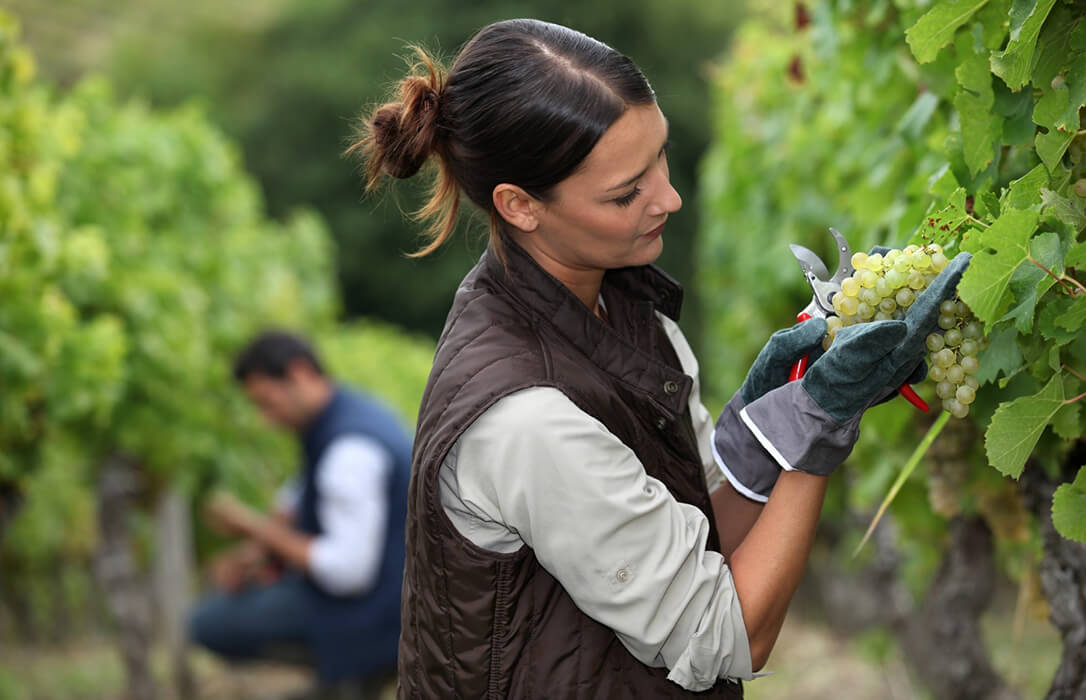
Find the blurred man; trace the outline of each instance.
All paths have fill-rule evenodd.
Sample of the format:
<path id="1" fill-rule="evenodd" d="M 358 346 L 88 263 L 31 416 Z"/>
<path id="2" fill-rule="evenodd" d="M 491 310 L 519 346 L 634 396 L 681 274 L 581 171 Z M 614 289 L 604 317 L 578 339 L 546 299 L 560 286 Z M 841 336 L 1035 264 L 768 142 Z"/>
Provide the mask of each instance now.
<path id="1" fill-rule="evenodd" d="M 319 683 L 316 697 L 367 697 L 367 691 L 395 672 L 400 620 L 400 598 L 404 560 L 404 526 L 412 440 L 396 419 L 378 403 L 335 384 L 324 372 L 313 350 L 301 337 L 276 331 L 263 333 L 238 355 L 233 374 L 269 422 L 295 433 L 301 442 L 302 462 L 298 476 L 280 491 L 276 513 L 265 516 L 223 493 L 212 498 L 206 513 L 214 526 L 243 538 L 242 543 L 213 561 L 210 574 L 218 591 L 200 602 L 189 620 L 193 641 L 233 660 L 265 658 L 303 661 L 316 667 Z M 281 576 L 272 568 L 275 561 L 285 568 Z"/>

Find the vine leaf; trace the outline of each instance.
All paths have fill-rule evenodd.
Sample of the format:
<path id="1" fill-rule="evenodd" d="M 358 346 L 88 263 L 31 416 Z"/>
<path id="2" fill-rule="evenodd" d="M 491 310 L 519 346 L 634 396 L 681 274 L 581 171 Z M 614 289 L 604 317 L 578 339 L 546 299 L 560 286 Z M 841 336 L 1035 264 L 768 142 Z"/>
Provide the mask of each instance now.
<path id="1" fill-rule="evenodd" d="M 958 287 L 958 293 L 976 316 L 990 328 L 1010 306 L 1011 300 L 1008 288 L 1016 269 L 1030 255 L 1030 238 L 1035 230 L 1039 214 L 1034 210 L 1024 210 L 1009 208 L 986 230 L 980 234 L 973 259 Z"/>
<path id="2" fill-rule="evenodd" d="M 1064 404 L 1064 389 L 1061 374 L 1055 374 L 1042 390 L 1036 394 L 1020 398 L 1000 405 L 995 412 L 985 435 L 985 446 L 989 462 L 992 466 L 1005 475 L 1017 478 L 1021 475 L 1026 461 L 1047 425 Z"/>
<path id="3" fill-rule="evenodd" d="M 918 62 L 927 63 L 935 59 L 941 48 L 951 42 L 957 29 L 970 19 L 974 13 L 986 4 L 988 0 L 946 0 L 939 3 L 926 13 L 911 27 L 906 32 L 906 40 Z"/>
<path id="4" fill-rule="evenodd" d="M 982 383 L 994 382 L 1001 372 L 1005 376 L 1009 376 L 1025 362 L 1017 341 L 1018 334 L 1015 328 L 1008 326 L 994 331 L 988 336 L 989 345 L 983 352 L 979 369 L 975 374 L 978 381 Z"/>
<path id="5" fill-rule="evenodd" d="M 992 72 L 999 76 L 1013 91 L 1022 88 L 1029 80 L 1038 37 L 1045 19 L 1055 3 L 1055 0 L 1015 0 L 1010 11 L 1010 39 L 1005 50 L 992 53 L 990 61 Z"/>
<path id="6" fill-rule="evenodd" d="M 1014 306 L 999 321 L 1013 320 L 1020 335 L 1029 335 L 1033 330 L 1035 310 L 1039 299 L 1056 283 L 1056 279 L 1038 266 L 1030 264 L 1018 266 L 1012 276 L 1008 287 L 1014 298 Z M 1059 235 L 1053 232 L 1048 232 L 1035 236 L 1030 242 L 1031 257 L 1058 275 L 1062 274 L 1065 249 Z"/>
<path id="7" fill-rule="evenodd" d="M 1079 414 L 1081 407 L 1081 402 L 1067 403 L 1056 413 L 1051 422 L 1055 434 L 1063 439 L 1074 440 L 1078 438 L 1082 433 Z"/>
<path id="8" fill-rule="evenodd" d="M 958 53 L 961 58 L 954 72 L 960 87 L 952 102 L 960 115 L 963 155 L 971 174 L 975 175 L 986 168 L 994 157 L 995 145 L 1001 141 L 1003 120 L 993 109 L 995 99 L 992 85 L 993 77 L 989 69 L 986 51 L 978 53 L 973 50 L 973 36 L 967 32 L 962 32 L 957 44 Z"/>
<path id="9" fill-rule="evenodd" d="M 1011 182 L 1002 199 L 1003 205 L 1019 209 L 1027 209 L 1036 205 L 1043 189 L 1050 184 L 1050 177 L 1045 167 L 1039 164 L 1021 177 Z"/>
<path id="10" fill-rule="evenodd" d="M 1071 227 L 1075 231 L 1080 231 L 1086 227 L 1086 211 L 1074 201 L 1046 188 L 1040 190 L 1043 214 L 1052 216 Z M 1086 243 L 1080 243 L 1073 247 L 1071 253 L 1075 256 L 1075 260 L 1069 257 L 1066 262 L 1069 268 L 1086 262 Z"/>
<path id="11" fill-rule="evenodd" d="M 1069 251 L 1066 260 L 1066 267 L 1070 268 L 1073 267 L 1077 268 L 1086 267 L 1086 241 L 1075 244 Z"/>
<path id="12" fill-rule="evenodd" d="M 1055 324 L 1060 327 L 1070 331 L 1079 331 L 1086 323 L 1086 299 L 1078 299 L 1071 307 L 1068 311 L 1055 318 Z"/>
<path id="13" fill-rule="evenodd" d="M 1053 523 L 1056 529 L 1063 537 L 1082 542 L 1086 542 L 1086 465 L 1079 470 L 1074 482 L 1062 484 L 1056 491 L 1053 498 L 1052 513 Z"/>
<path id="14" fill-rule="evenodd" d="M 1069 103 L 1068 92 L 1064 90 L 1052 90 L 1041 97 L 1034 108 L 1033 121 L 1048 131 L 1037 133 L 1035 140 L 1035 148 L 1040 158 L 1050 172 L 1054 172 L 1061 159 L 1074 137 L 1074 132 L 1060 131 L 1057 125 L 1058 121 L 1063 117 Z"/>

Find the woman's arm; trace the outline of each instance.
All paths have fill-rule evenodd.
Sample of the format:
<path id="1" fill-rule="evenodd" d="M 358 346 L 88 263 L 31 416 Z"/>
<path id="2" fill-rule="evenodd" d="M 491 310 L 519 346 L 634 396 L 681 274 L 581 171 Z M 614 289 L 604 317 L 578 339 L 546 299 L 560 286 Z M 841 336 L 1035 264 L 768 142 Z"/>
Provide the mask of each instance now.
<path id="1" fill-rule="evenodd" d="M 813 545 L 815 531 L 827 488 L 828 478 L 793 470 L 781 474 L 768 501 L 764 506 L 748 501 L 762 511 L 731 555 L 729 559 L 749 638 L 753 667 L 756 671 L 764 666 L 775 643 L 791 600 L 799 584 Z M 735 520 L 740 517 L 717 516 L 718 527 L 722 519 Z M 738 499 L 747 500 L 737 494 Z"/>
<path id="2" fill-rule="evenodd" d="M 711 495 L 711 500 L 722 553 L 730 561 L 733 554 L 746 537 L 767 504 L 754 501 L 740 494 L 726 479 Z"/>

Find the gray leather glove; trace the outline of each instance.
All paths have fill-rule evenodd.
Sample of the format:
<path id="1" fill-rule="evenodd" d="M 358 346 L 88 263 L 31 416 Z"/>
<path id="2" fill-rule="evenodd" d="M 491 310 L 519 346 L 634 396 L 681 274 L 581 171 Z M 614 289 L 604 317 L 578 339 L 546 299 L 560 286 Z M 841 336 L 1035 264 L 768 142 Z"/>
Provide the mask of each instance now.
<path id="1" fill-rule="evenodd" d="M 728 480 L 737 491 L 756 501 L 765 502 L 781 470 L 775 459 L 757 440 L 740 419 L 740 411 L 748 404 L 770 391 L 787 383 L 791 367 L 805 355 L 821 351 L 821 341 L 826 332 L 825 319 L 814 318 L 787 329 L 775 332 L 759 353 L 740 388 L 720 413 L 713 434 L 713 451 L 715 460 Z"/>
<path id="2" fill-rule="evenodd" d="M 972 256 L 962 252 L 950 263 L 909 308 L 904 321 L 883 321 L 860 324 L 839 330 L 831 349 L 810 366 L 802 381 L 790 383 L 767 393 L 741 410 L 740 417 L 782 468 L 827 475 L 848 456 L 858 436 L 860 418 L 866 409 L 895 392 L 900 385 L 915 374 L 925 355 L 925 338 L 936 329 L 940 303 L 954 295 L 957 285 Z"/>

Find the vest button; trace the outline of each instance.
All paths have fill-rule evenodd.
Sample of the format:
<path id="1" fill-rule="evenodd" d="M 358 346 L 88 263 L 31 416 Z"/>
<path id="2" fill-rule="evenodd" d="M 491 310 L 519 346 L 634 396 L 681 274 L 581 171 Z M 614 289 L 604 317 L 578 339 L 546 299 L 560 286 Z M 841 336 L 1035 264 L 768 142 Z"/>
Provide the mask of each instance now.
<path id="1" fill-rule="evenodd" d="M 663 429 L 666 427 L 667 421 L 666 417 L 662 416 L 659 416 L 656 421 L 656 427 L 659 429 Z"/>
<path id="2" fill-rule="evenodd" d="M 664 390 L 666 394 L 671 395 L 676 393 L 679 389 L 679 385 L 675 381 L 669 380 L 664 383 Z"/>
<path id="3" fill-rule="evenodd" d="M 627 568 L 621 568 L 616 574 L 616 578 L 620 583 L 624 583 L 628 581 L 630 577 L 630 574 Z"/>

